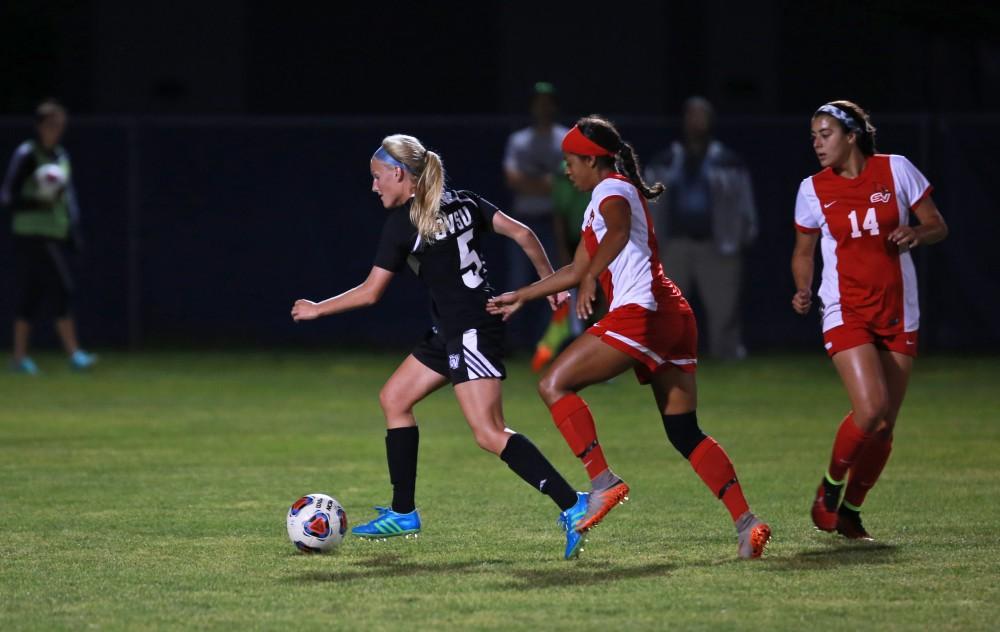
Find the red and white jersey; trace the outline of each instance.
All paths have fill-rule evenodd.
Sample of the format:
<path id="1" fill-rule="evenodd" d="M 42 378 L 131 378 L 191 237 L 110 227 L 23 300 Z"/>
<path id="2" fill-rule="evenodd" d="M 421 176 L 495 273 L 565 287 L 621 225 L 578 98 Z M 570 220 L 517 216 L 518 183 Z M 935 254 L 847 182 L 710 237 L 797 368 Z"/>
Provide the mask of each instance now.
<path id="1" fill-rule="evenodd" d="M 865 324 L 881 335 L 915 331 L 920 327 L 916 276 L 910 252 L 903 252 L 887 238 L 898 226 L 909 224 L 909 212 L 931 193 L 932 187 L 924 176 L 903 155 L 879 155 L 869 157 L 859 177 L 851 179 L 836 175 L 830 167 L 802 181 L 796 199 L 795 222 L 798 230 L 805 233 L 820 233 L 823 268 L 819 296 L 822 302 L 822 330 L 826 331 L 849 320 Z"/>
<path id="2" fill-rule="evenodd" d="M 645 200 L 631 182 L 621 174 L 614 174 L 600 182 L 593 190 L 591 200 L 585 212 L 582 230 L 582 237 L 589 256 L 593 258 L 607 231 L 607 226 L 600 210 L 601 204 L 608 199 L 617 197 L 627 201 L 631 211 L 631 223 L 629 239 L 622 250 L 601 274 L 599 280 L 609 302 L 609 312 L 622 305 L 635 304 L 652 311 L 690 311 L 690 307 L 677 287 L 665 275 L 659 258 L 656 237 L 652 227 L 652 219 Z"/>

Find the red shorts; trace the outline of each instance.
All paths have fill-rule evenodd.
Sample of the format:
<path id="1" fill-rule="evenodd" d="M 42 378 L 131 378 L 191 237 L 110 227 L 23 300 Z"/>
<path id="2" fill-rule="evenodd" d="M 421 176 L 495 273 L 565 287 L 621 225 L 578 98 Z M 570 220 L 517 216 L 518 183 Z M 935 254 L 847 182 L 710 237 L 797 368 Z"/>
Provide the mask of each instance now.
<path id="1" fill-rule="evenodd" d="M 824 345 L 830 358 L 838 352 L 866 344 L 873 344 L 877 349 L 895 352 L 913 357 L 917 356 L 918 331 L 907 332 L 885 335 L 881 335 L 875 332 L 865 323 L 858 323 L 847 322 L 824 332 Z"/>
<path id="2" fill-rule="evenodd" d="M 639 362 L 634 371 L 640 384 L 647 384 L 653 374 L 672 366 L 688 373 L 694 373 L 697 366 L 697 324 L 692 312 L 654 312 L 634 304 L 629 304 L 614 309 L 586 331 L 608 345 L 634 358 Z"/>

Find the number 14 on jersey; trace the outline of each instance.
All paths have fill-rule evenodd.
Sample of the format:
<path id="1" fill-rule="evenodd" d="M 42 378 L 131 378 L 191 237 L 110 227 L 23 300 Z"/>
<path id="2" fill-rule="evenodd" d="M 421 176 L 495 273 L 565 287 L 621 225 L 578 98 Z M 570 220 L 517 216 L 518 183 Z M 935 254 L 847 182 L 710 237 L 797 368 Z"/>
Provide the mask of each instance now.
<path id="1" fill-rule="evenodd" d="M 869 207 L 867 211 L 860 228 L 858 224 L 857 210 L 852 210 L 848 215 L 852 227 L 851 238 L 858 238 L 862 236 L 862 228 L 869 231 L 870 235 L 875 236 L 879 234 L 879 227 L 874 207 Z"/>

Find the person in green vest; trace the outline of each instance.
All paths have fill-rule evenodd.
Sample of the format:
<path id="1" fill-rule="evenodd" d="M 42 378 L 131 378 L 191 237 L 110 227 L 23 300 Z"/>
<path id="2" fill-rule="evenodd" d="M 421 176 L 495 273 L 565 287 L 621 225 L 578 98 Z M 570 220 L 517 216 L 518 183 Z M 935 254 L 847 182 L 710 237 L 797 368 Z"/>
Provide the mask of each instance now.
<path id="1" fill-rule="evenodd" d="M 79 215 L 72 183 L 69 155 L 59 143 L 67 124 L 67 110 L 57 101 L 49 99 L 42 102 L 36 109 L 36 138 L 23 142 L 14 153 L 0 191 L 0 207 L 10 213 L 12 230 L 15 279 L 15 300 L 14 341 L 11 370 L 35 376 L 40 370 L 28 354 L 32 325 L 44 315 L 54 316 L 56 331 L 69 357 L 70 367 L 80 370 L 90 369 L 96 361 L 96 357 L 80 348 L 71 311 L 72 278 L 66 252 L 72 244 Z"/>

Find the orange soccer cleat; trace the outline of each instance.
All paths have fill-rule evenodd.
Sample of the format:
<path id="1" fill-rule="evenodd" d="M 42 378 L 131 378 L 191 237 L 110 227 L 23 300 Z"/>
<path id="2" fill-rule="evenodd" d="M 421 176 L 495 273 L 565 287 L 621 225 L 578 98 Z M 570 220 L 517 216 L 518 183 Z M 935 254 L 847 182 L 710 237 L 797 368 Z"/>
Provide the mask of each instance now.
<path id="1" fill-rule="evenodd" d="M 629 486 L 619 478 L 618 482 L 603 490 L 591 490 L 589 499 L 587 511 L 576 527 L 577 531 L 582 532 L 596 526 L 612 509 L 628 500 Z"/>
<path id="2" fill-rule="evenodd" d="M 741 527 L 738 531 L 738 554 L 741 559 L 755 559 L 760 558 L 771 537 L 771 530 L 768 524 L 762 521 L 751 513 L 747 512 L 736 523 Z"/>

